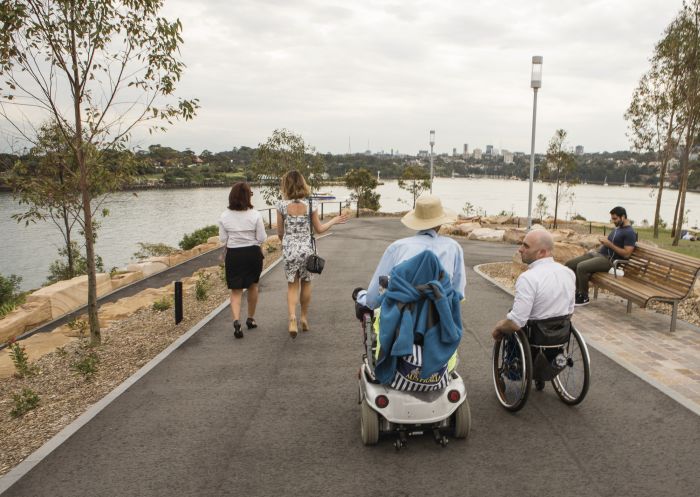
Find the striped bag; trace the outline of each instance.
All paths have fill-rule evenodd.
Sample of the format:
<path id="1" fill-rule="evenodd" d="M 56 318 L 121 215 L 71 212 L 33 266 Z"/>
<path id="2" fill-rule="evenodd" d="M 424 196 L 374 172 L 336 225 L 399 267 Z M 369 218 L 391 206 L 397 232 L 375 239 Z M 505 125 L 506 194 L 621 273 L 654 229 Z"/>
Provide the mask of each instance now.
<path id="1" fill-rule="evenodd" d="M 448 385 L 449 377 L 446 365 L 428 378 L 424 379 L 420 378 L 422 363 L 422 346 L 414 344 L 412 354 L 399 358 L 395 375 L 390 387 L 397 390 L 404 391 L 431 391 L 444 389 Z"/>

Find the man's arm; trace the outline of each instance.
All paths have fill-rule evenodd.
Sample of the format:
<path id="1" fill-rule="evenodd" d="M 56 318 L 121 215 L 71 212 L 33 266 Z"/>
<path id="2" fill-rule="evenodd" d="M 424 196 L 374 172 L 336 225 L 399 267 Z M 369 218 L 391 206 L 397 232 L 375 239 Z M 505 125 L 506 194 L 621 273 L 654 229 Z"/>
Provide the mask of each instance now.
<path id="1" fill-rule="evenodd" d="M 497 339 L 506 334 L 513 333 L 527 324 L 534 303 L 535 289 L 523 274 L 517 279 L 515 287 L 515 297 L 512 309 L 507 315 L 505 319 L 498 322 L 495 327 L 492 333 L 493 338 Z"/>
<path id="2" fill-rule="evenodd" d="M 388 276 L 394 265 L 394 249 L 392 244 L 385 251 L 374 273 L 367 289 L 366 302 L 366 306 L 374 310 L 378 306 L 379 292 L 379 276 Z"/>
<path id="3" fill-rule="evenodd" d="M 464 298 L 466 294 L 466 275 L 463 251 L 462 247 L 458 243 L 457 245 L 458 250 L 456 256 L 455 254 L 456 259 L 454 262 L 454 272 L 453 279 L 452 283 L 454 290 L 460 294 L 461 298 Z"/>
<path id="4" fill-rule="evenodd" d="M 602 245 L 610 249 L 614 252 L 619 256 L 628 259 L 632 253 L 635 247 L 635 244 L 629 245 L 625 245 L 622 248 L 617 246 L 605 237 L 599 237 Z M 626 239 L 624 243 L 630 243 Z"/>

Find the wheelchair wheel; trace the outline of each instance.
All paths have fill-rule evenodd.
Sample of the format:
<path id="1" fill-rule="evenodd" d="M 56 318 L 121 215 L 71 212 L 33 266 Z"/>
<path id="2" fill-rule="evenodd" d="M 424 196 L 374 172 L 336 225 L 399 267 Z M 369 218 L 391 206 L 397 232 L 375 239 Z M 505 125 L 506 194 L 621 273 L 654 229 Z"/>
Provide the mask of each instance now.
<path id="1" fill-rule="evenodd" d="M 495 342 L 493 350 L 493 379 L 497 397 L 502 406 L 506 409 L 513 412 L 520 410 L 526 403 L 531 386 L 532 374 L 532 362 L 529 343 L 523 331 L 519 330 Z"/>
<path id="2" fill-rule="evenodd" d="M 568 344 L 564 346 L 563 353 L 566 356 L 567 364 L 564 368 L 551 382 L 559 398 L 567 405 L 576 405 L 580 403 L 586 395 L 590 385 L 590 359 L 586 344 L 580 333 L 572 325 L 572 332 Z"/>
<path id="3" fill-rule="evenodd" d="M 377 443 L 379 438 L 379 420 L 378 415 L 374 410 L 370 408 L 366 400 L 364 400 L 361 405 L 361 437 L 364 445 L 373 445 Z"/>
<path id="4" fill-rule="evenodd" d="M 461 439 L 467 438 L 470 432 L 471 420 L 470 410 L 468 400 L 465 400 L 457 409 L 453 415 L 453 430 L 452 434 L 454 438 Z"/>

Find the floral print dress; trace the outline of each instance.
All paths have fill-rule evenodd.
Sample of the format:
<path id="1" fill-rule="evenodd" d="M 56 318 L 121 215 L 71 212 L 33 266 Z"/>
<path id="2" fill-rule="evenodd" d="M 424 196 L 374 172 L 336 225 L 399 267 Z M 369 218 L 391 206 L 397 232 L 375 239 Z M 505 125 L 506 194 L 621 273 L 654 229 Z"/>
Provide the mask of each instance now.
<path id="1" fill-rule="evenodd" d="M 306 260 L 314 252 L 311 243 L 310 221 L 308 213 L 309 206 L 307 201 L 303 200 L 283 200 L 277 203 L 276 207 L 282 216 L 284 221 L 284 234 L 282 242 L 282 246 L 286 278 L 289 283 L 293 283 L 297 276 L 306 281 L 310 281 L 313 275 L 306 270 Z M 300 203 L 306 206 L 306 214 L 300 215 L 288 215 L 288 206 L 293 203 Z"/>

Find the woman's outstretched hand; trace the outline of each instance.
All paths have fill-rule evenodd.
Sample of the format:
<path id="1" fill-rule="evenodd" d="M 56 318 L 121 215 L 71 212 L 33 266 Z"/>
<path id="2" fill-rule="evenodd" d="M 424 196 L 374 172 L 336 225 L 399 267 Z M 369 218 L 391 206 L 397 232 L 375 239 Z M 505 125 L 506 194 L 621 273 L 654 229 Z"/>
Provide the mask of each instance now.
<path id="1" fill-rule="evenodd" d="M 344 224 L 348 221 L 350 216 L 344 213 L 343 214 L 336 216 L 332 219 L 333 224 Z"/>

